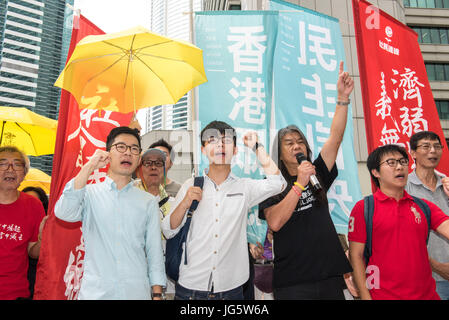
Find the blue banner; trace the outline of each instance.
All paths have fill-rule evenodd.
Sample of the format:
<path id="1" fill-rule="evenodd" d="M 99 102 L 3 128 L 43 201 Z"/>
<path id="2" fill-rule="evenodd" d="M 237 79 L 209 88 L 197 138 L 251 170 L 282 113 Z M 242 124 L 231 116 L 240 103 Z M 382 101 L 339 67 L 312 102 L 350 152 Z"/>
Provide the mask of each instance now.
<path id="1" fill-rule="evenodd" d="M 313 153 L 313 159 L 317 157 L 324 143 L 328 138 L 336 104 L 337 91 L 336 84 L 338 78 L 339 66 L 339 61 L 345 61 L 345 53 L 339 23 L 337 19 L 282 1 L 275 0 L 270 2 L 270 9 L 279 11 L 279 21 L 276 48 L 274 59 L 274 93 L 276 130 L 291 124 L 297 125 L 305 134 Z M 328 193 L 331 216 L 338 233 L 347 234 L 348 219 L 351 210 L 357 201 L 362 198 L 358 176 L 357 164 L 353 147 L 353 130 L 352 109 L 349 105 L 346 131 L 337 158 L 338 176 Z"/>
<path id="2" fill-rule="evenodd" d="M 198 110 L 198 122 L 194 122 L 198 133 L 210 122 L 216 120 L 224 121 L 236 129 L 238 153 L 233 159 L 232 168 L 233 173 L 240 177 L 262 178 L 264 174 L 258 162 L 254 153 L 243 145 L 242 138 L 247 131 L 252 130 L 258 133 L 260 141 L 268 147 L 272 94 L 272 68 L 278 21 L 277 12 L 265 11 L 219 11 L 197 12 L 195 16 L 195 44 L 202 49 L 205 69 L 208 82 L 199 87 L 197 100 Z M 248 241 L 252 243 L 264 243 L 267 227 L 266 222 L 258 219 L 257 207 L 254 207 L 248 215 Z M 206 158 L 198 149 L 196 154 L 201 155 L 198 172 L 202 173 L 209 163 Z"/>

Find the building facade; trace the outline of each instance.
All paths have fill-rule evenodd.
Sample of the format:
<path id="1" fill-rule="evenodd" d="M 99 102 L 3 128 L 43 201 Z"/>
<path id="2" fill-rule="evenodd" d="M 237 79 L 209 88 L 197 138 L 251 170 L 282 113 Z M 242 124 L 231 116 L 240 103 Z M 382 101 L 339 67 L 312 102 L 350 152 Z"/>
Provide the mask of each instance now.
<path id="1" fill-rule="evenodd" d="M 0 5 L 0 106 L 24 107 L 41 115 L 57 120 L 59 107 L 60 89 L 53 86 L 64 66 L 70 41 L 72 9 L 73 0 L 62 1 L 58 0 L 1 0 Z M 30 157 L 31 165 L 50 174 L 52 169 L 52 156 Z"/>
<path id="2" fill-rule="evenodd" d="M 155 0 L 151 2 L 151 30 L 156 33 L 172 38 L 192 42 L 193 36 L 193 12 L 202 10 L 202 4 L 201 0 Z M 174 105 L 165 105 L 149 108 L 147 112 L 146 121 L 146 131 L 159 130 L 186 130 L 191 128 L 190 118 L 191 120 L 192 98 L 190 91 Z"/>

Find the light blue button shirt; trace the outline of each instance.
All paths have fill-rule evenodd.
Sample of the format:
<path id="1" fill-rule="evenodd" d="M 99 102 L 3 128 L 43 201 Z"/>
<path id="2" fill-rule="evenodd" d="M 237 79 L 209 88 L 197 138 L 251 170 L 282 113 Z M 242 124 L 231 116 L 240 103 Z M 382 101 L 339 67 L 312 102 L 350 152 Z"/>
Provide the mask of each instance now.
<path id="1" fill-rule="evenodd" d="M 55 207 L 55 216 L 63 220 L 70 222 L 82 221 L 82 228 L 85 245 L 84 271 L 79 295 L 79 299 L 151 299 L 151 286 L 156 285 L 166 286 L 166 280 L 164 260 L 161 242 L 161 234 L 159 214 L 159 209 L 155 197 L 148 193 L 134 186 L 132 181 L 119 191 L 114 181 L 108 177 L 101 183 L 86 185 L 83 189 L 74 190 L 74 179 L 68 182 L 62 194 Z"/>

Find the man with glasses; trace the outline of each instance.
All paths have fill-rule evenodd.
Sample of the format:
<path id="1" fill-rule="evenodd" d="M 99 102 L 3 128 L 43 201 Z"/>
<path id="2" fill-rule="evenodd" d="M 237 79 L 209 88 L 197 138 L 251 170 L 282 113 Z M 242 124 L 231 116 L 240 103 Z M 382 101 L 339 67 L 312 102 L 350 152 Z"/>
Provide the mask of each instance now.
<path id="1" fill-rule="evenodd" d="M 182 185 L 168 177 L 168 172 L 171 168 L 175 157 L 175 153 L 171 151 L 173 147 L 166 141 L 163 139 L 161 139 L 151 144 L 149 148 L 154 148 L 163 151 L 166 156 L 165 159 L 165 173 L 164 182 L 165 190 L 169 196 L 175 198 L 177 193 Z"/>
<path id="2" fill-rule="evenodd" d="M 406 190 L 411 195 L 431 201 L 439 207 L 445 214 L 449 216 L 449 178 L 440 173 L 436 169 L 442 156 L 443 148 L 440 138 L 436 133 L 429 131 L 421 131 L 411 136 L 410 141 L 411 156 L 415 161 L 416 166 L 414 171 L 409 174 Z M 432 231 L 429 238 L 428 246 L 430 261 L 433 271 L 433 276 L 436 281 L 437 292 L 443 300 L 449 300 L 449 241 Z"/>
<path id="3" fill-rule="evenodd" d="M 379 299 L 383 300 L 396 299 L 428 300 L 433 299 L 439 300 L 432 274 L 426 243 L 428 232 L 427 218 L 420 208 L 405 190 L 408 174 L 408 155 L 405 149 L 397 145 L 385 145 L 375 149 L 368 157 L 367 166 L 372 179 L 378 190 L 373 194 L 374 204 L 372 239 L 372 253 L 367 266 L 364 260 L 364 250 L 367 237 L 364 213 L 364 200 L 357 202 L 352 211 L 349 220 L 348 234 L 350 259 L 353 267 L 353 276 L 362 299 Z M 449 239 L 449 218 L 435 204 L 423 199 L 430 209 L 430 228 Z"/>
<path id="4" fill-rule="evenodd" d="M 41 202 L 34 197 L 17 190 L 30 168 L 28 157 L 14 146 L 2 146 L 0 150 L 0 300 L 27 299 L 30 295 L 29 286 L 27 278 L 28 262 L 28 256 L 34 259 L 38 259 L 40 251 L 42 230 L 46 220 L 44 209 Z"/>
<path id="5" fill-rule="evenodd" d="M 177 282 L 175 299 L 185 300 L 194 299 L 205 299 L 218 300 L 227 299 L 239 300 L 243 299 L 243 284 L 249 279 L 249 263 L 247 239 L 247 216 L 250 208 L 269 197 L 282 192 L 286 184 L 277 167 L 258 140 L 257 133 L 247 133 L 243 138 L 244 145 L 254 151 L 268 179 L 259 180 L 237 177 L 231 173 L 231 160 L 237 153 L 235 129 L 221 121 L 212 121 L 201 132 L 201 152 L 207 157 L 209 166 L 205 171 L 203 189 L 193 186 L 194 178 L 189 179 L 183 184 L 176 197 L 169 214 L 163 219 L 162 226 L 165 237 L 170 238 L 177 234 L 186 221 L 186 213 L 194 199 L 200 202 L 193 215 L 186 244 L 187 264 L 181 263 Z"/>
<path id="6" fill-rule="evenodd" d="M 85 246 L 84 270 L 79 299 L 148 299 L 152 298 L 158 300 L 162 298 L 162 287 L 166 285 L 165 269 L 161 244 L 159 211 L 155 197 L 146 192 L 135 187 L 131 176 L 139 164 L 141 150 L 140 137 L 136 130 L 126 127 L 118 127 L 111 130 L 106 140 L 106 151 L 98 149 L 73 180 L 69 181 L 55 207 L 55 216 L 67 222 L 82 221 L 82 228 Z M 110 165 L 104 182 L 86 185 L 89 178 L 95 170 Z"/>

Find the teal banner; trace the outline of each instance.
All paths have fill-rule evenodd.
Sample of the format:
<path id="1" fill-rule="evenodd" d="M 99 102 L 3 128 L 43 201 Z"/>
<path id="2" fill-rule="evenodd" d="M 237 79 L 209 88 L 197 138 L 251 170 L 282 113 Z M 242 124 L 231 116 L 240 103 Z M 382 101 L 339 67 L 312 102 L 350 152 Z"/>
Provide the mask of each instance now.
<path id="1" fill-rule="evenodd" d="M 277 130 L 291 124 L 297 125 L 305 134 L 313 153 L 312 160 L 317 157 L 324 143 L 329 136 L 334 111 L 336 107 L 337 90 L 336 86 L 340 61 L 345 61 L 345 53 L 339 23 L 337 19 L 282 1 L 272 0 L 270 4 L 270 9 L 279 11 L 279 20 L 277 40 L 274 61 L 274 82 L 275 124 Z M 357 164 L 353 147 L 353 130 L 352 109 L 350 104 L 348 111 L 347 123 L 344 138 L 338 153 L 337 160 L 338 176 L 328 193 L 331 216 L 338 233 L 347 234 L 348 221 L 350 212 L 357 201 L 362 198 L 358 176 Z"/>

